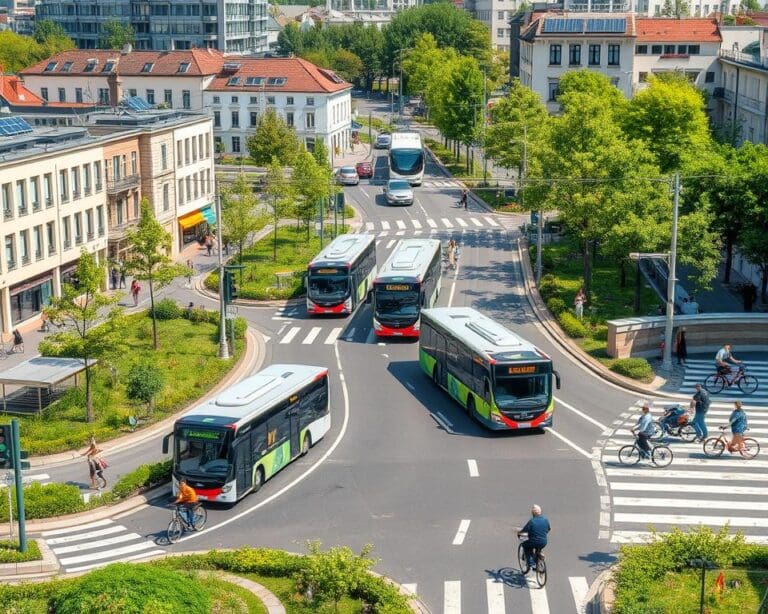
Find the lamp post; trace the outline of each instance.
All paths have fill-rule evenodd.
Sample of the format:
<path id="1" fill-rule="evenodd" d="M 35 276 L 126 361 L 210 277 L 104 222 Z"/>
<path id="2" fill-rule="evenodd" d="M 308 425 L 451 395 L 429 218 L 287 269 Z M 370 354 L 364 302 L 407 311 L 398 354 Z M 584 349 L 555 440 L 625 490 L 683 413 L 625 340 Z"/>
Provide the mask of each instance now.
<path id="1" fill-rule="evenodd" d="M 217 265 L 219 276 L 219 313 L 220 317 L 219 328 L 219 348 L 218 357 L 225 360 L 229 358 L 229 353 L 226 336 L 226 314 L 224 292 L 224 264 L 222 252 L 223 240 L 222 232 L 221 203 L 220 195 L 217 190 L 215 197 L 217 236 L 217 253 Z"/>

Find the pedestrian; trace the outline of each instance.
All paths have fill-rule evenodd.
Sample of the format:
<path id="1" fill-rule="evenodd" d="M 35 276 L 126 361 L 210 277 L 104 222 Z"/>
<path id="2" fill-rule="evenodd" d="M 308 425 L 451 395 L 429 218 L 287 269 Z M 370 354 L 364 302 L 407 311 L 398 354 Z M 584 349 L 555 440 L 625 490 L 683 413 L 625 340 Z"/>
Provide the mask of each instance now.
<path id="1" fill-rule="evenodd" d="M 737 400 L 734 404 L 734 409 L 729 418 L 729 422 L 732 432 L 732 439 L 728 446 L 729 451 L 733 452 L 741 450 L 744 444 L 744 433 L 748 427 L 746 414 L 742 406 L 742 402 Z"/>
<path id="2" fill-rule="evenodd" d="M 98 456 L 102 451 L 98 446 L 95 439 L 95 435 L 92 432 L 89 436 L 88 447 L 80 456 L 85 456 L 88 464 L 91 488 L 95 489 L 98 487 L 96 482 L 97 470 L 97 463 L 95 462 Z"/>
<path id="3" fill-rule="evenodd" d="M 461 199 L 461 203 L 462 207 L 466 210 L 468 209 L 468 191 L 465 187 L 462 191 Z"/>
<path id="4" fill-rule="evenodd" d="M 132 297 L 134 302 L 134 306 L 137 306 L 139 301 L 139 295 L 141 288 L 138 280 L 134 279 L 132 282 L 130 289 L 130 293 Z"/>
<path id="5" fill-rule="evenodd" d="M 744 312 L 752 312 L 753 306 L 757 298 L 757 288 L 752 282 L 748 282 L 748 283 L 742 286 L 742 293 L 744 308 Z"/>
<path id="6" fill-rule="evenodd" d="M 574 304 L 576 317 L 580 320 L 583 320 L 583 315 L 584 305 L 586 301 L 586 296 L 584 292 L 583 288 L 580 288 L 577 293 L 574 299 Z"/>
<path id="7" fill-rule="evenodd" d="M 119 284 L 119 288 L 126 288 L 126 272 L 125 267 L 121 267 L 120 272 Z"/>
<path id="8" fill-rule="evenodd" d="M 15 353 L 17 350 L 21 353 L 24 353 L 24 341 L 22 335 L 18 329 L 14 329 L 12 332 L 13 338 L 13 345 L 11 353 Z"/>
<path id="9" fill-rule="evenodd" d="M 456 245 L 455 247 L 455 242 L 452 238 L 451 240 L 449 240 L 447 252 L 449 265 L 450 268 L 454 269 L 456 268 L 455 251 Z"/>
<path id="10" fill-rule="evenodd" d="M 192 277 L 194 273 L 194 266 L 191 260 L 189 258 L 186 262 L 186 266 L 188 270 L 187 273 L 187 287 L 191 288 L 192 284 Z"/>
<path id="11" fill-rule="evenodd" d="M 118 289 L 119 274 L 117 269 L 114 265 L 110 270 L 111 289 Z"/>
<path id="12" fill-rule="evenodd" d="M 709 408 L 711 400 L 708 392 L 704 389 L 700 383 L 695 384 L 695 391 L 691 401 L 691 407 L 694 411 L 694 418 L 692 424 L 696 432 L 698 442 L 703 442 L 708 436 L 708 431 L 705 420 L 707 412 Z"/>
<path id="13" fill-rule="evenodd" d="M 211 236 L 207 236 L 205 242 L 205 246 L 207 251 L 207 255 L 210 256 L 212 255 L 213 244 L 213 240 Z"/>
<path id="14" fill-rule="evenodd" d="M 675 344 L 677 359 L 678 364 L 684 365 L 687 358 L 687 350 L 686 331 L 685 327 L 680 327 L 676 335 Z"/>

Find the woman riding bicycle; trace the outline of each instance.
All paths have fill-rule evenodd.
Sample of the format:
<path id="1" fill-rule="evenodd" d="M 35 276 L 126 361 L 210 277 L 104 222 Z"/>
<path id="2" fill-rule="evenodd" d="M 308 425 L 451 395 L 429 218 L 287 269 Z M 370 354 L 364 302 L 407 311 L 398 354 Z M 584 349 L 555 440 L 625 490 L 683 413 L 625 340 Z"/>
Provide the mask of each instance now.
<path id="1" fill-rule="evenodd" d="M 742 406 L 742 402 L 737 400 L 734 404 L 735 408 L 729 418 L 729 422 L 732 432 L 732 439 L 728 446 L 730 452 L 740 451 L 744 445 L 744 433 L 747 429 L 747 417 Z"/>

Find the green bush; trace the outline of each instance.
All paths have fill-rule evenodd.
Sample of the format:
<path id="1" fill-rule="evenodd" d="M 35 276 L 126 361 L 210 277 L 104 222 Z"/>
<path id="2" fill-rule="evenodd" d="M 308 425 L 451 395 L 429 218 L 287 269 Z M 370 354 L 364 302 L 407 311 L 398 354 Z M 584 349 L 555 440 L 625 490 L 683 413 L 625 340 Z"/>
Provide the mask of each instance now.
<path id="1" fill-rule="evenodd" d="M 27 541 L 27 552 L 21 553 L 18 549 L 18 542 L 14 541 L 4 540 L 0 541 L 0 564 L 33 561 L 43 559 L 37 542 L 34 538 Z"/>
<path id="2" fill-rule="evenodd" d="M 382 614 L 411 613 L 407 598 L 400 594 L 397 588 L 383 579 L 369 574 L 366 574 L 359 579 L 357 588 L 353 591 L 352 596 L 359 599 L 369 604 L 371 612 Z"/>
<path id="3" fill-rule="evenodd" d="M 559 297 L 561 291 L 558 285 L 557 280 L 553 274 L 546 274 L 541 279 L 539 285 L 539 293 L 545 301 L 550 298 L 555 297 Z"/>
<path id="4" fill-rule="evenodd" d="M 168 614 L 209 614 L 211 606 L 210 596 L 197 582 L 193 575 L 168 569 L 122 563 L 114 564 L 87 574 L 71 584 L 62 587 L 52 599 L 53 610 L 58 614 L 80 614 L 84 612 L 96 612 L 122 614 L 143 614 L 149 612 Z"/>
<path id="5" fill-rule="evenodd" d="M 242 317 L 236 317 L 234 321 L 234 326 L 235 336 L 237 339 L 241 339 L 245 338 L 247 327 L 247 321 Z"/>
<path id="6" fill-rule="evenodd" d="M 168 298 L 155 302 L 155 315 L 158 320 L 170 320 L 178 318 L 181 316 L 181 309 L 175 300 Z M 151 317 L 151 310 L 147 310 L 148 317 Z"/>
<path id="7" fill-rule="evenodd" d="M 587 331 L 585 327 L 574 315 L 567 311 L 563 311 L 558 316 L 558 320 L 560 325 L 567 335 L 573 338 L 582 338 L 587 335 Z"/>
<path id="8" fill-rule="evenodd" d="M 132 471 L 124 475 L 116 482 L 111 491 L 114 496 L 119 499 L 125 498 L 136 493 L 141 489 L 147 488 L 170 480 L 171 474 L 171 460 L 150 464 L 144 464 Z"/>
<path id="9" fill-rule="evenodd" d="M 213 558 L 214 564 L 223 569 L 241 573 L 255 573 L 260 575 L 278 577 L 289 577 L 303 568 L 305 558 L 282 551 L 265 548 L 243 548 L 236 551 L 216 553 Z"/>
<path id="10" fill-rule="evenodd" d="M 653 377 L 653 369 L 646 359 L 638 357 L 639 358 L 630 358 L 618 359 L 610 366 L 611 370 L 621 375 L 638 380 L 646 380 Z"/>
<path id="11" fill-rule="evenodd" d="M 546 304 L 549 310 L 553 315 L 558 316 L 567 309 L 566 305 L 564 300 L 558 297 L 553 297 L 546 301 Z"/>
<path id="12" fill-rule="evenodd" d="M 83 511 L 85 507 L 80 494 L 80 490 L 77 486 L 60 483 L 49 483 L 44 485 L 36 482 L 24 486 L 25 515 L 27 519 L 49 518 Z M 0 499 L 0 521 L 8 522 L 8 499 L 3 495 Z M 14 486 L 12 500 L 14 519 L 18 514 Z"/>

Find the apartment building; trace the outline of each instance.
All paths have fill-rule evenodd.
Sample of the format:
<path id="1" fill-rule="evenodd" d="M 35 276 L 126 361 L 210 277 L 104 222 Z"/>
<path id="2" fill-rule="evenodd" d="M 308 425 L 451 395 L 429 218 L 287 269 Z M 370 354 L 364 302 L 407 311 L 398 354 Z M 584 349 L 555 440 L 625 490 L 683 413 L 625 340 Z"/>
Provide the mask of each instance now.
<path id="1" fill-rule="evenodd" d="M 104 166 L 106 181 L 108 233 L 108 257 L 114 260 L 126 260 L 129 249 L 127 238 L 127 231 L 136 224 L 140 217 L 141 188 L 139 139 L 137 134 L 128 134 L 123 137 L 115 138 L 103 145 Z"/>
<path id="2" fill-rule="evenodd" d="M 509 21 L 515 14 L 523 3 L 519 0 L 467 0 L 464 4 L 464 9 L 476 19 L 486 25 L 491 35 L 491 42 L 494 48 L 503 51 L 510 51 L 510 30 Z"/>
<path id="3" fill-rule="evenodd" d="M 36 7 L 38 19 L 50 19 L 62 26 L 80 49 L 96 49 L 102 37 L 105 24 L 111 20 L 118 20 L 133 27 L 136 34 L 136 46 L 141 49 L 164 50 L 203 48 L 212 48 L 235 53 L 267 51 L 267 0 L 191 0 L 178 2 L 165 0 L 38 0 Z"/>

